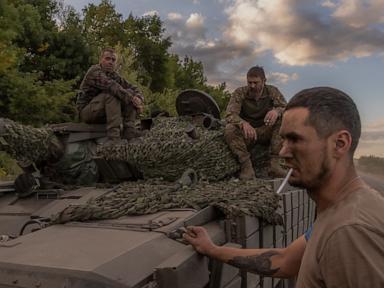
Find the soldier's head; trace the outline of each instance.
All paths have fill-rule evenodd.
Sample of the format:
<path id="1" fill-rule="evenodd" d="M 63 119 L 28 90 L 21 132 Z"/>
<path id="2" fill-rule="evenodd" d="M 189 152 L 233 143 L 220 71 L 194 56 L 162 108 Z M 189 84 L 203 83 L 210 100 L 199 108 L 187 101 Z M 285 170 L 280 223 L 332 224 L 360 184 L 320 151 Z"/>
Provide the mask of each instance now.
<path id="1" fill-rule="evenodd" d="M 279 155 L 286 159 L 287 166 L 294 169 L 290 181 L 291 184 L 309 189 L 313 189 L 325 181 L 325 179 L 334 173 L 339 162 L 345 169 L 353 164 L 353 155 L 356 149 L 361 133 L 361 125 L 359 113 L 355 104 L 349 96 L 340 90 L 328 87 L 316 87 L 299 91 L 289 102 L 284 113 L 280 130 L 280 133 L 283 139 L 283 145 Z"/>
<path id="2" fill-rule="evenodd" d="M 262 94 L 264 86 L 266 80 L 265 73 L 263 68 L 259 66 L 255 66 L 251 68 L 250 68 L 247 73 L 247 84 L 249 88 L 250 93 L 256 96 L 260 96 Z"/>
<path id="3" fill-rule="evenodd" d="M 111 71 L 115 71 L 117 64 L 117 55 L 116 51 L 112 48 L 107 48 L 103 49 L 100 55 L 99 63 L 103 70 L 113 72 Z"/>

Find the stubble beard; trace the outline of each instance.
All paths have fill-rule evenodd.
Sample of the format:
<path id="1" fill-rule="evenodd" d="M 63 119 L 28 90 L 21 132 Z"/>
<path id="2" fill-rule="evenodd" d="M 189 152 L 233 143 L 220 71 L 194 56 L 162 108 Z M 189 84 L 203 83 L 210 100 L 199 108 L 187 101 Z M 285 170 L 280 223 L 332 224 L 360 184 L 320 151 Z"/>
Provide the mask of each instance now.
<path id="1" fill-rule="evenodd" d="M 263 91 L 263 87 L 260 89 L 255 88 L 251 88 L 249 89 L 249 93 L 253 98 L 257 98 L 261 96 Z"/>
<path id="2" fill-rule="evenodd" d="M 314 175 L 314 176 L 307 180 L 303 179 L 299 179 L 296 181 L 289 181 L 289 184 L 300 188 L 306 189 L 309 195 L 313 195 L 323 184 L 329 176 L 331 170 L 329 166 L 329 162 L 327 158 L 326 159 L 327 152 L 326 154 L 327 150 L 326 147 L 324 147 L 321 158 L 323 159 L 319 169 L 319 172 Z"/>
<path id="3" fill-rule="evenodd" d="M 101 68 L 106 72 L 107 72 L 111 73 L 114 72 L 114 67 L 108 67 L 105 66 Z"/>

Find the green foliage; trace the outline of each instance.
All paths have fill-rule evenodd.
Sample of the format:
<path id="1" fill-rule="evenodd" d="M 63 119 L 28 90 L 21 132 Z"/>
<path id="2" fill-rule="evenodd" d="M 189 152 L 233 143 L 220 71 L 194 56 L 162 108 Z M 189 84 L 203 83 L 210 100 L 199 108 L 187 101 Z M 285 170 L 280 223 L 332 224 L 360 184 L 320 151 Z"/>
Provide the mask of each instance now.
<path id="1" fill-rule="evenodd" d="M 71 98 L 75 97 L 72 87 L 74 80 L 69 81 L 55 80 L 48 82 L 39 81 L 39 73 L 25 73 L 13 71 L 0 78 L 0 89 L 7 97 L 7 105 L 0 106 L 0 110 L 4 116 L 26 124 L 32 124 L 37 126 L 49 123 L 67 121 L 73 120 L 75 116 L 73 105 L 71 105 Z"/>
<path id="2" fill-rule="evenodd" d="M 382 158 L 375 156 L 372 155 L 368 156 L 361 156 L 358 160 L 358 168 L 364 171 L 376 174 L 384 175 L 384 158 Z"/>
<path id="3" fill-rule="evenodd" d="M 79 15 L 72 7 L 64 5 L 62 0 L 0 0 L 0 115 L 28 124 L 37 125 L 55 122 L 76 120 L 73 98 L 81 80 L 89 67 L 98 61 L 100 50 L 108 46 L 116 48 L 120 57 L 120 73 L 131 83 L 139 87 L 145 96 L 146 102 L 145 111 L 147 115 L 154 111 L 165 110 L 175 116 L 175 100 L 180 91 L 186 89 L 199 89 L 211 94 L 223 111 L 229 98 L 225 83 L 215 86 L 208 86 L 202 63 L 187 56 L 181 59 L 167 52 L 171 45 L 171 39 L 164 36 L 164 24 L 157 15 L 138 17 L 130 15 L 125 19 L 116 10 L 111 0 L 102 0 L 98 5 L 89 3 Z"/>
<path id="4" fill-rule="evenodd" d="M 83 22 L 84 33 L 88 43 L 92 46 L 98 48 L 98 51 L 105 47 L 112 47 L 118 44 L 121 40 L 124 34 L 123 26 L 122 21 L 122 15 L 116 12 L 115 7 L 109 0 L 102 0 L 99 5 L 92 4 L 88 4 L 83 10 L 84 19 Z"/>
<path id="5" fill-rule="evenodd" d="M 21 173 L 21 170 L 16 161 L 9 156 L 9 155 L 4 152 L 0 151 L 0 180 L 7 180 L 14 179 L 17 175 Z"/>
<path id="6" fill-rule="evenodd" d="M 147 103 L 145 113 L 148 116 L 152 114 L 152 113 L 167 112 L 172 116 L 176 116 L 177 115 L 175 103 L 176 103 L 176 99 L 178 95 L 180 92 L 180 90 L 166 89 L 162 92 L 159 92 L 151 93 L 147 99 L 146 102 Z"/>
<path id="7" fill-rule="evenodd" d="M 207 81 L 206 77 L 204 75 L 203 66 L 201 62 L 196 62 L 191 57 L 185 56 L 183 60 L 180 61 L 177 56 L 173 56 L 177 58 L 178 68 L 175 76 L 176 86 L 181 89 L 202 89 Z"/>
<path id="8" fill-rule="evenodd" d="M 50 81 L 54 79 L 61 79 L 69 80 L 82 75 L 92 62 L 92 58 L 90 54 L 90 49 L 85 39 L 82 35 L 82 28 L 79 24 L 80 19 L 73 9 L 64 11 L 62 6 L 52 0 L 35 0 L 23 5 L 18 6 L 21 27 L 18 32 L 18 36 L 15 40 L 16 45 L 26 50 L 20 70 L 24 72 L 29 72 L 42 71 L 41 80 Z M 72 22 L 62 23 L 62 27 L 59 27 L 54 20 L 59 12 L 63 21 L 65 17 Z"/>
<path id="9" fill-rule="evenodd" d="M 227 105 L 231 96 L 231 92 L 230 94 L 226 89 L 226 85 L 225 82 L 215 86 L 206 86 L 206 87 L 205 91 L 214 98 L 220 109 L 222 117 L 223 116 L 224 116 Z"/>
<path id="10" fill-rule="evenodd" d="M 17 63 L 18 55 L 18 49 L 12 45 L 12 41 L 17 35 L 17 31 L 16 31 L 18 24 L 16 20 L 18 16 L 17 10 L 15 7 L 8 5 L 5 0 L 0 0 L 0 54 L 0 73 L 4 72 L 8 69 L 12 67 Z"/>
<path id="11" fill-rule="evenodd" d="M 169 75 L 168 66 L 167 67 L 169 56 L 167 50 L 171 45 L 170 38 L 163 38 L 164 27 L 162 29 L 162 22 L 157 15 L 151 16 L 145 16 L 140 18 L 130 15 L 124 22 L 125 37 L 123 43 L 128 46 L 132 47 L 136 55 L 137 60 L 136 65 L 138 69 L 142 68 L 146 73 L 142 75 L 142 80 L 143 84 L 149 85 L 150 89 L 155 92 L 161 91 L 168 86 L 170 81 L 167 77 Z"/>

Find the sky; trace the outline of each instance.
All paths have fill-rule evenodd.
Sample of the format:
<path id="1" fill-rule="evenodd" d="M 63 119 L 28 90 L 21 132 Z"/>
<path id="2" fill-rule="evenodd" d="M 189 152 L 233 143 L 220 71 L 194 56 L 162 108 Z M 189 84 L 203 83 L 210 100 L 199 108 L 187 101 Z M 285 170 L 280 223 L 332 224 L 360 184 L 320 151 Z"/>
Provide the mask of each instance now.
<path id="1" fill-rule="evenodd" d="M 155 13 L 163 20 L 166 36 L 171 36 L 172 44 L 170 52 L 183 56 L 187 55 L 203 63 L 205 73 L 210 84 L 215 85 L 225 81 L 230 92 L 237 87 L 246 85 L 246 73 L 249 68 L 256 65 L 264 66 L 267 76 L 267 83 L 277 86 L 287 100 L 300 90 L 316 86 L 328 86 L 340 89 L 350 95 L 356 103 L 360 112 L 363 130 L 356 156 L 373 155 L 384 157 L 384 0 L 190 0 L 111 0 L 117 11 L 122 14 L 124 19 L 131 13 L 136 16 L 151 15 Z M 80 12 L 89 3 L 99 4 L 101 0 L 64 0 L 64 3 L 72 6 Z"/>

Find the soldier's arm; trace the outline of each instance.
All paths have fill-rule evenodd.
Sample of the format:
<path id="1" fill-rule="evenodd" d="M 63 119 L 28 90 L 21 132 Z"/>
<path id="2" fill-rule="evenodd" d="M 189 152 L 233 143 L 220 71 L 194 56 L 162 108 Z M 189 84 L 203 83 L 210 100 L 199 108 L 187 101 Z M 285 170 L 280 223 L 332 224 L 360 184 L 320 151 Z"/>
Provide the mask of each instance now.
<path id="1" fill-rule="evenodd" d="M 306 242 L 303 236 L 292 242 L 287 248 L 279 248 L 247 249 L 239 249 L 228 247 L 220 247 L 215 253 L 221 257 L 223 261 L 238 268 L 247 270 L 247 271 L 261 275 L 282 278 L 288 278 L 296 276 L 299 271 L 302 257 L 306 246 Z"/>
<path id="2" fill-rule="evenodd" d="M 244 249 L 229 247 L 215 245 L 209 237 L 206 230 L 201 227 L 188 227 L 187 233 L 182 236 L 199 252 L 203 254 L 247 271 L 250 272 L 266 276 L 270 276 L 282 278 L 297 276 L 306 245 L 306 241 L 304 236 L 302 236 L 293 242 L 286 248 Z"/>
<path id="3" fill-rule="evenodd" d="M 89 85 L 106 92 L 110 93 L 117 98 L 123 101 L 126 101 L 126 99 L 131 100 L 135 95 L 134 91 L 128 89 L 124 89 L 118 82 L 110 77 L 99 67 L 95 66 L 88 74 L 85 80 Z"/>
<path id="4" fill-rule="evenodd" d="M 240 125 L 244 120 L 240 117 L 240 114 L 244 97 L 244 92 L 241 88 L 237 88 L 233 93 L 228 104 L 226 111 L 225 118 L 227 122 L 228 123 Z"/>
<path id="5" fill-rule="evenodd" d="M 280 116 L 283 112 L 287 104 L 287 103 L 284 97 L 280 91 L 275 87 L 272 86 L 271 93 L 271 98 L 272 96 L 274 110 L 276 110 Z"/>
<path id="6" fill-rule="evenodd" d="M 125 79 L 123 77 L 119 76 L 121 80 L 121 84 L 123 88 L 129 91 L 131 91 L 132 94 L 140 98 L 143 103 L 144 101 L 144 96 L 137 87 L 131 84 Z"/>

